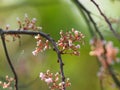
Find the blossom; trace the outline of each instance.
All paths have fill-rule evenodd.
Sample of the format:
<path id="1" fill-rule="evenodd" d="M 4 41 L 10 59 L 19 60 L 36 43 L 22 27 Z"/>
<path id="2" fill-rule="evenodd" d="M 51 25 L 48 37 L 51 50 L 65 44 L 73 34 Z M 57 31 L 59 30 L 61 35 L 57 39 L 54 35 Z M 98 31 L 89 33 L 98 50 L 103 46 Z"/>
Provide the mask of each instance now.
<path id="1" fill-rule="evenodd" d="M 110 40 L 106 45 L 107 54 L 106 52 L 107 61 L 110 65 L 111 64 L 115 61 L 117 61 L 117 57 L 116 57 L 119 51 L 118 48 L 114 47 L 112 42 Z"/>
<path id="2" fill-rule="evenodd" d="M 83 38 L 85 37 L 81 32 L 72 28 L 72 30 L 68 32 L 66 32 L 60 31 L 60 36 L 61 36 L 57 43 L 58 46 L 61 52 L 61 54 L 68 54 L 79 55 L 80 54 L 79 50 L 80 46 L 80 42 L 83 42 Z"/>
<path id="3" fill-rule="evenodd" d="M 46 50 L 51 48 L 49 44 L 49 41 L 47 40 L 43 40 L 43 38 L 38 34 L 39 35 L 35 36 L 35 39 L 37 40 L 37 44 L 36 47 L 37 45 L 36 49 L 31 53 L 35 56 L 40 52 L 42 52 Z"/>
<path id="4" fill-rule="evenodd" d="M 101 64 L 104 68 L 107 68 L 107 66 L 112 64 L 115 62 L 113 61 L 118 62 L 119 58 L 118 60 L 117 55 L 119 51 L 117 47 L 114 47 L 112 42 L 110 41 L 106 42 L 96 38 L 95 37 L 91 43 L 91 50 L 93 51 L 90 51 L 90 55 L 94 56 L 98 56 L 97 57 Z"/>
<path id="5" fill-rule="evenodd" d="M 59 81 L 60 79 L 59 80 L 60 76 L 60 72 L 59 74 L 58 72 L 54 74 L 49 71 L 51 70 L 47 70 L 46 73 L 41 72 L 39 76 L 41 79 L 42 80 L 47 83 L 47 84 L 51 90 L 55 90 L 58 89 L 59 90 L 63 90 L 64 87 L 67 87 L 71 85 L 70 81 L 69 83 L 69 79 L 68 77 L 66 81 L 61 81 L 63 82 Z"/>
<path id="6" fill-rule="evenodd" d="M 41 71 L 40 76 L 41 80 L 44 80 L 45 78 L 45 76 Z"/>
<path id="7" fill-rule="evenodd" d="M 89 54 L 92 56 L 100 56 L 104 53 L 104 49 L 103 44 L 104 46 L 104 41 L 99 40 L 101 39 L 96 39 L 96 38 L 92 40 L 90 44 L 93 46 L 91 46 L 92 52 L 91 50 Z"/>
<path id="8" fill-rule="evenodd" d="M 3 89 L 9 88 L 13 88 L 11 87 L 12 85 L 13 82 L 14 84 L 14 79 L 11 77 L 10 77 L 7 75 L 5 79 L 7 80 L 3 82 L 1 80 L 0 83 L 0 87 L 1 85 Z"/>
<path id="9" fill-rule="evenodd" d="M 48 78 L 44 80 L 46 81 L 45 82 L 48 84 L 52 83 L 53 82 L 52 78 Z"/>

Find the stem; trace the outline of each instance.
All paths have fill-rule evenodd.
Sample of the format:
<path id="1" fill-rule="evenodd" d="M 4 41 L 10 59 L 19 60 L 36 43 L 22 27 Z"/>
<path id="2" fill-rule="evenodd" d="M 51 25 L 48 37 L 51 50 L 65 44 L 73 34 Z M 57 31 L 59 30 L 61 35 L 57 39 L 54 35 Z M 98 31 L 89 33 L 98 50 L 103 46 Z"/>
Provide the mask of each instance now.
<path id="1" fill-rule="evenodd" d="M 83 10 L 86 14 L 93 25 L 96 31 L 102 40 L 104 40 L 104 38 L 100 31 L 99 30 L 94 20 L 91 15 L 91 12 L 84 7 L 81 3 L 80 1 L 76 0 L 73 1 L 76 3 L 82 10 L 83 8 Z"/>
<path id="2" fill-rule="evenodd" d="M 81 9 L 81 4 L 80 6 L 78 0 L 73 0 L 74 4 L 75 3 L 82 15 L 85 20 L 86 23 L 88 27 L 89 31 L 91 35 L 91 36 L 95 36 L 94 32 L 92 28 L 89 20 L 87 16 L 86 15 L 86 14 L 82 8 Z"/>
<path id="3" fill-rule="evenodd" d="M 39 31 L 40 32 L 36 31 L 26 30 L 27 31 L 23 30 L 16 31 L 14 30 L 5 30 L 7 31 L 3 30 L 0 30 L 0 32 L 1 36 L 5 34 L 20 34 L 24 35 L 22 34 L 29 35 L 36 35 L 40 34 L 41 36 L 45 38 L 51 42 L 53 46 L 55 51 L 56 51 L 59 63 L 60 67 L 61 76 L 62 78 L 62 82 L 65 82 L 65 78 L 63 66 L 64 64 L 61 57 L 61 54 L 57 46 L 55 41 L 48 35 L 44 33 Z M 66 90 L 65 86 L 63 84 L 63 90 Z M 5 42 L 4 39 L 3 42 Z"/>
<path id="4" fill-rule="evenodd" d="M 4 34 L 1 34 L 1 37 L 4 49 L 6 57 L 12 71 L 14 75 L 15 82 L 15 86 L 16 90 L 18 90 L 18 80 L 17 73 L 16 73 L 11 61 L 8 53 L 5 41 L 4 36 Z"/>
<path id="5" fill-rule="evenodd" d="M 106 60 L 105 60 L 108 70 L 113 80 L 119 89 L 120 87 L 120 82 L 118 78 L 117 78 L 115 73 L 114 72 L 112 68 L 108 63 Z"/>
<path id="6" fill-rule="evenodd" d="M 106 16 L 102 11 L 99 6 L 94 0 L 90 0 L 97 8 L 99 12 L 104 19 L 108 25 L 110 29 L 116 38 L 120 41 L 120 35 L 116 32 L 115 31 L 112 26 L 109 20 Z"/>

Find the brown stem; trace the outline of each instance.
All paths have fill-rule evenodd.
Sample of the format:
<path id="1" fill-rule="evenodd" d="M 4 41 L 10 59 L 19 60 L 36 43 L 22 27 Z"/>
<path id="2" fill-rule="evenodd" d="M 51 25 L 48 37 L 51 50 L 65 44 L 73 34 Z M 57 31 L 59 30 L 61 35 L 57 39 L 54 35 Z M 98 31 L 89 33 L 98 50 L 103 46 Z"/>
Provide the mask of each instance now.
<path id="1" fill-rule="evenodd" d="M 97 3 L 93 0 L 90 1 L 97 7 L 97 8 L 99 12 L 104 19 L 108 25 L 110 29 L 116 38 L 120 41 L 120 36 L 114 29 L 111 24 L 109 20 L 106 16 L 102 11 Z"/>
<path id="2" fill-rule="evenodd" d="M 62 82 L 65 82 L 65 78 L 63 66 L 64 65 L 61 57 L 61 54 L 56 44 L 56 43 L 49 35 L 39 31 L 38 33 L 38 31 L 24 30 L 17 30 L 19 31 L 11 30 L 2 30 L 1 28 L 0 33 L 1 36 L 5 34 L 12 34 L 10 35 L 15 34 L 20 34 L 25 35 L 23 34 L 28 35 L 36 35 L 40 34 L 41 36 L 45 38 L 51 42 L 53 46 L 55 51 L 56 51 L 59 63 L 60 67 L 61 76 L 62 78 Z M 66 90 L 65 86 L 63 84 L 63 90 Z M 3 41 L 5 42 L 4 39 Z"/>
<path id="3" fill-rule="evenodd" d="M 16 90 L 18 90 L 18 77 L 16 72 L 10 59 L 7 49 L 5 41 L 4 34 L 1 34 L 1 37 L 4 49 L 6 57 L 12 71 L 14 75 L 15 82 L 15 86 Z"/>
<path id="4" fill-rule="evenodd" d="M 91 15 L 91 12 L 84 7 L 81 3 L 80 1 L 76 0 L 73 1 L 85 12 L 88 17 L 90 21 L 93 25 L 96 31 L 102 40 L 104 40 L 104 38 L 100 31 L 99 30 L 94 20 Z"/>

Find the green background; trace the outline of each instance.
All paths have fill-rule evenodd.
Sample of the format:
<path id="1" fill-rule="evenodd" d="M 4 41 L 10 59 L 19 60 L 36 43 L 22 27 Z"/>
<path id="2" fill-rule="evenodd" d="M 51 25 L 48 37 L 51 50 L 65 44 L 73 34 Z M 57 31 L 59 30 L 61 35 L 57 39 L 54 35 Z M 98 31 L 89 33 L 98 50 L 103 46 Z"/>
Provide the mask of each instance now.
<path id="1" fill-rule="evenodd" d="M 64 65 L 65 76 L 70 78 L 71 86 L 66 89 L 69 90 L 101 90 L 99 80 L 97 76 L 97 73 L 99 69 L 98 63 L 95 57 L 93 57 L 89 56 L 90 47 L 89 42 L 92 37 L 90 35 L 87 23 L 85 22 L 83 17 L 81 13 L 75 4 L 70 0 L 0 0 L 0 28 L 4 29 L 6 24 L 10 24 L 11 25 L 11 29 L 15 29 L 17 28 L 17 24 L 16 17 L 21 17 L 19 18 L 24 19 L 24 14 L 27 13 L 30 18 L 37 18 L 38 25 L 42 27 L 44 32 L 48 33 L 57 41 L 59 38 L 59 34 L 60 30 L 67 31 L 72 29 L 70 28 L 74 28 L 84 33 L 85 37 L 85 45 L 81 45 L 80 54 L 80 56 L 63 55 L 62 57 L 64 62 L 65 66 Z M 59 65 L 57 62 L 57 58 L 56 54 L 52 50 L 48 50 L 45 52 L 41 53 L 40 52 L 38 56 L 33 56 L 32 53 L 36 46 L 36 42 L 34 38 L 31 36 L 27 36 L 23 35 L 21 39 L 21 46 L 19 46 L 19 42 L 17 39 L 14 43 L 13 41 L 7 42 L 7 45 L 9 53 L 11 60 L 14 65 L 14 66 L 19 78 L 19 90 L 49 90 L 47 86 L 44 82 L 40 80 L 39 75 L 40 72 L 45 72 L 48 68 L 51 72 L 55 72 L 59 71 Z M 93 17 L 98 25 L 100 24 L 99 28 L 104 35 L 106 39 L 114 42 L 116 46 L 119 46 L 119 43 L 110 31 L 107 25 L 104 21 L 104 20 L 99 14 L 99 13 L 96 8 L 90 1 L 91 0 L 80 0 L 83 4 L 86 7 L 93 13 Z M 100 6 L 106 16 L 118 19 L 118 21 L 120 17 L 119 4 L 120 6 L 120 1 L 116 0 L 95 0 Z M 13 75 L 9 66 L 6 59 L 1 41 L 0 42 L 0 78 L 1 82 L 5 76 L 8 75 L 12 77 Z M 105 90 L 119 90 L 108 85 L 105 85 Z M 114 66 L 119 72 L 120 68 L 120 64 L 115 64 Z M 119 23 L 116 23 L 118 24 L 113 25 L 116 30 L 119 31 Z M 0 90 L 2 90 L 1 86 Z"/>

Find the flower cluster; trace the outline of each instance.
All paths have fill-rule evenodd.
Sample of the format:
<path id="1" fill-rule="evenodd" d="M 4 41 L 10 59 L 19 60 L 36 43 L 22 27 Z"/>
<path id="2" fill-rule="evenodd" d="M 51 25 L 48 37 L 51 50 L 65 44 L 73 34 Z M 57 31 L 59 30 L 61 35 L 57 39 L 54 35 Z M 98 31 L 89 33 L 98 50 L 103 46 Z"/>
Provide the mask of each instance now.
<path id="1" fill-rule="evenodd" d="M 26 13 L 25 15 L 25 19 L 23 21 L 18 17 L 17 16 L 18 29 L 16 30 L 31 30 L 35 31 L 43 29 L 41 28 L 43 27 L 39 27 L 35 24 L 37 23 L 37 19 L 35 18 L 30 19 Z M 16 38 L 20 38 L 20 35 L 18 34 L 11 34 L 13 35 L 9 35 L 13 37 L 13 41 L 15 41 Z M 10 25 L 8 23 L 5 28 L 5 30 L 9 30 L 10 29 Z M 7 38 L 6 41 L 9 41 Z M 8 37 L 8 34 L 7 35 Z"/>
<path id="2" fill-rule="evenodd" d="M 17 21 L 19 26 L 18 30 L 39 30 L 43 28 L 36 26 L 36 23 L 37 19 L 36 18 L 30 19 L 29 18 L 27 14 L 25 14 L 25 18 L 24 21 L 21 21 L 19 17 L 17 17 Z"/>
<path id="3" fill-rule="evenodd" d="M 72 29 L 73 30 L 65 33 L 62 31 L 60 32 L 60 36 L 61 36 L 57 43 L 58 47 L 60 48 L 61 54 L 71 54 L 78 55 L 81 53 L 77 50 L 79 50 L 80 46 L 81 45 L 76 43 L 83 42 L 83 38 L 86 37 L 80 32 L 78 30 Z"/>
<path id="4" fill-rule="evenodd" d="M 17 40 L 16 39 L 16 38 L 20 39 L 20 35 L 16 34 L 11 34 L 13 35 L 6 34 L 5 36 L 5 40 L 8 41 L 10 41 L 9 36 L 12 37 L 13 41 Z M 5 30 L 9 30 L 10 29 L 10 25 L 8 23 L 5 28 Z M 7 37 L 8 35 L 8 39 Z"/>
<path id="5" fill-rule="evenodd" d="M 49 41 L 47 40 L 43 40 L 43 38 L 38 34 L 39 35 L 35 36 L 35 38 L 37 41 L 37 45 L 36 49 L 31 53 L 34 55 L 36 55 L 40 52 L 42 52 L 46 50 L 46 49 L 50 49 L 51 48 L 49 44 Z"/>
<path id="6" fill-rule="evenodd" d="M 48 85 L 50 86 L 48 87 L 52 90 L 56 90 L 56 89 L 60 90 L 64 90 L 64 87 L 67 87 L 71 85 L 70 81 L 69 83 L 69 78 L 67 78 L 66 82 L 61 82 L 59 81 L 60 75 L 58 72 L 55 74 L 51 73 L 50 70 L 47 70 L 46 73 L 42 73 L 41 71 L 40 76 L 41 80 L 45 81 L 47 84 Z"/>
<path id="7" fill-rule="evenodd" d="M 6 77 L 6 82 L 4 82 L 0 81 L 0 86 L 4 87 L 2 88 L 4 89 L 9 88 L 13 88 L 11 87 L 15 80 L 14 79 L 14 78 L 7 76 Z"/>
<path id="8" fill-rule="evenodd" d="M 100 40 L 101 39 L 93 38 L 95 39 L 91 40 L 91 48 L 92 52 L 91 50 L 90 55 L 95 56 L 96 56 L 101 64 L 100 70 L 99 71 L 97 75 L 102 82 L 103 83 L 109 84 L 109 85 L 113 86 L 114 85 L 115 87 L 115 82 L 114 84 L 113 79 L 111 79 L 110 74 L 108 70 L 110 64 L 111 65 L 115 63 L 113 62 L 119 62 L 119 58 L 117 58 L 118 50 L 119 52 L 118 48 L 114 47 L 112 42 L 110 41 L 108 42 Z M 119 75 L 115 73 L 117 72 L 113 72 L 117 77 Z"/>
<path id="9" fill-rule="evenodd" d="M 119 51 L 118 48 L 114 47 L 112 42 L 111 41 L 107 42 L 101 40 L 96 38 L 94 38 L 91 42 L 91 46 L 92 52 L 91 50 L 90 55 L 95 56 L 97 56 L 101 64 L 104 68 L 107 68 L 107 65 L 108 64 L 111 65 L 115 62 L 119 62 L 119 58 L 117 58 L 117 55 Z M 106 65 L 106 61 L 107 63 Z"/>

